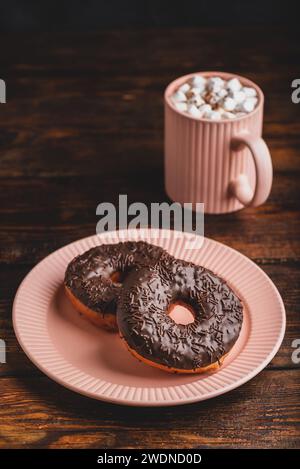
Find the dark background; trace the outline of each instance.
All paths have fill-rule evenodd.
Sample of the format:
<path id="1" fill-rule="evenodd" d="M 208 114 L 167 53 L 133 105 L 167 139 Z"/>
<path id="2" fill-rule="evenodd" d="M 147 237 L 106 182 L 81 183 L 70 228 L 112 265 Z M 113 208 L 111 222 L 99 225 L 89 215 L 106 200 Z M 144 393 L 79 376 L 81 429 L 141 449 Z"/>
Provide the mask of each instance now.
<path id="1" fill-rule="evenodd" d="M 168 1 L 156 0 L 111 0 L 107 1 L 95 0 L 82 1 L 78 0 L 46 0 L 42 1 L 28 0 L 0 0 L 0 31 L 94 31 L 106 28 L 151 27 L 183 27 L 229 25 L 261 25 L 298 24 L 297 6 L 300 2 L 294 1 L 272 0 L 254 0 L 250 1 L 228 0 L 191 0 L 187 1 L 179 0 Z"/>

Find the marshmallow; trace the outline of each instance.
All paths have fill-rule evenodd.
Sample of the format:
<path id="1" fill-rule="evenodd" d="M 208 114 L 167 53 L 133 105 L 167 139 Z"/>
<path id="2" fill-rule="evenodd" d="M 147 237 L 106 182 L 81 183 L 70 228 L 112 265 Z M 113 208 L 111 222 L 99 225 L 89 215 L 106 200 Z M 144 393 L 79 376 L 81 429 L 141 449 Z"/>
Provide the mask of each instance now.
<path id="1" fill-rule="evenodd" d="M 172 96 L 172 101 L 175 103 L 183 102 L 187 101 L 187 98 L 184 92 L 177 90 Z"/>
<path id="2" fill-rule="evenodd" d="M 188 98 L 188 105 L 192 105 L 193 104 L 198 107 L 202 104 L 206 103 L 200 95 L 190 95 L 192 96 Z"/>
<path id="3" fill-rule="evenodd" d="M 189 82 L 192 86 L 193 87 L 198 88 L 202 90 L 204 89 L 206 82 L 206 78 L 200 75 L 194 75 L 189 81 Z"/>
<path id="4" fill-rule="evenodd" d="M 224 88 L 222 88 L 217 94 L 220 99 L 222 99 L 226 97 L 228 93 L 226 89 Z"/>
<path id="5" fill-rule="evenodd" d="M 240 82 L 237 78 L 231 78 L 227 83 L 227 89 L 229 89 L 232 93 L 238 91 L 242 88 L 242 86 Z"/>
<path id="6" fill-rule="evenodd" d="M 200 106 L 199 109 L 202 113 L 202 114 L 206 114 L 211 112 L 212 111 L 212 107 L 208 104 L 204 104 Z"/>
<path id="7" fill-rule="evenodd" d="M 216 93 L 221 90 L 224 86 L 225 83 L 223 79 L 219 77 L 212 77 L 208 79 L 208 89 L 213 92 Z"/>
<path id="8" fill-rule="evenodd" d="M 210 95 L 206 97 L 206 98 L 209 103 L 209 104 L 213 105 L 217 104 L 220 100 L 220 99 L 216 93 L 214 93 Z"/>
<path id="9" fill-rule="evenodd" d="M 223 103 L 223 108 L 227 111 L 233 111 L 235 108 L 237 103 L 236 102 L 233 98 L 229 97 L 226 97 Z"/>
<path id="10" fill-rule="evenodd" d="M 187 104 L 183 102 L 179 102 L 175 103 L 175 106 L 177 110 L 183 112 L 187 111 Z"/>
<path id="11" fill-rule="evenodd" d="M 201 98 L 202 100 L 202 96 L 203 90 L 202 90 L 199 88 L 192 87 L 186 94 L 187 98 L 190 99 L 194 97 Z"/>
<path id="12" fill-rule="evenodd" d="M 211 104 L 213 105 L 217 104 L 221 104 L 221 101 L 227 96 L 227 92 L 223 87 L 219 92 L 215 93 L 210 93 L 207 95 L 206 96 L 207 101 Z"/>
<path id="13" fill-rule="evenodd" d="M 201 95 L 203 91 L 203 89 L 198 87 L 194 87 L 190 89 L 190 93 L 194 95 Z"/>
<path id="14" fill-rule="evenodd" d="M 211 111 L 209 114 L 209 118 L 212 120 L 220 120 L 222 116 L 220 111 Z"/>
<path id="15" fill-rule="evenodd" d="M 247 98 L 249 97 L 253 97 L 257 96 L 257 93 L 255 89 L 251 87 L 243 87 L 242 90 L 245 94 Z"/>
<path id="16" fill-rule="evenodd" d="M 225 119 L 231 119 L 236 117 L 237 116 L 233 113 L 228 111 L 226 111 L 222 113 L 222 118 Z"/>
<path id="17" fill-rule="evenodd" d="M 232 99 L 234 99 L 237 104 L 239 104 L 243 102 L 246 98 L 246 96 L 244 92 L 242 91 L 236 91 L 232 93 Z"/>
<path id="18" fill-rule="evenodd" d="M 247 98 L 241 105 L 240 109 L 243 113 L 244 112 L 248 113 L 253 111 L 257 103 L 257 98 L 255 97 L 250 97 L 252 98 Z"/>
<path id="19" fill-rule="evenodd" d="M 191 105 L 187 107 L 187 113 L 193 117 L 198 118 L 202 117 L 202 113 L 195 105 Z"/>
<path id="20" fill-rule="evenodd" d="M 190 89 L 190 85 L 187 83 L 185 83 L 179 87 L 178 90 L 179 91 L 181 91 L 183 93 L 187 93 Z"/>

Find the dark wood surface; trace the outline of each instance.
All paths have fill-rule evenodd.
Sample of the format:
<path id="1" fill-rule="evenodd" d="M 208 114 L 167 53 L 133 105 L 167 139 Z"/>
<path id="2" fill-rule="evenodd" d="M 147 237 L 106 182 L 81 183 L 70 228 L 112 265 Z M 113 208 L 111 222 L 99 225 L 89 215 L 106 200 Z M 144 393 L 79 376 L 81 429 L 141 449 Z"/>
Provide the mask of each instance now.
<path id="1" fill-rule="evenodd" d="M 0 336 L 7 343 L 7 363 L 0 365 L 0 447 L 103 448 L 168 447 L 189 448 L 232 447 L 299 447 L 299 367 L 291 361 L 293 339 L 300 338 L 299 282 L 300 278 L 299 211 L 300 105 L 291 103 L 291 80 L 300 77 L 299 38 L 293 29 L 221 29 L 130 31 L 77 35 L 51 34 L 1 36 L 1 77 L 7 82 L 7 104 L 0 106 L 0 210 L 1 222 L 0 245 L 0 274 L 1 296 Z M 95 233 L 97 204 L 104 201 L 117 202 L 118 194 L 127 193 L 130 201 L 167 201 L 163 185 L 163 113 L 162 94 L 165 86 L 177 76 L 202 69 L 227 70 L 245 75 L 257 82 L 266 93 L 264 136 L 271 150 L 275 171 L 273 188 L 269 200 L 261 207 L 223 216 L 205 216 L 205 234 L 237 249 L 258 263 L 277 285 L 285 303 L 287 315 L 287 331 L 280 351 L 263 372 L 242 387 L 212 400 L 182 407 L 158 409 L 134 409 L 97 402 L 75 394 L 54 383 L 35 368 L 20 350 L 12 329 L 11 312 L 12 302 L 19 283 L 30 269 L 47 254 L 71 241 Z"/>

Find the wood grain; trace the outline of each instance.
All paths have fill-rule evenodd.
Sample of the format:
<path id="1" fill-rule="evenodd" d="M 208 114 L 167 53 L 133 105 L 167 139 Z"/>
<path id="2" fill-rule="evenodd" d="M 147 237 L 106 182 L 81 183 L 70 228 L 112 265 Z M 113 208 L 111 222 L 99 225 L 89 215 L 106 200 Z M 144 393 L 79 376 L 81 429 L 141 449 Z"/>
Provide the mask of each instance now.
<path id="1" fill-rule="evenodd" d="M 151 202 L 161 202 L 166 200 L 163 186 L 162 167 L 134 169 L 127 177 L 125 168 L 122 175 L 112 174 L 113 162 L 110 169 L 97 176 L 42 178 L 6 178 L 2 180 L 0 188 L 0 199 L 2 203 L 0 207 L 2 230 L 0 234 L 0 258 L 3 263 L 33 264 L 53 250 L 79 238 L 96 233 L 96 224 L 99 219 L 96 215 L 96 208 L 99 203 L 105 201 L 118 205 L 118 194 L 128 194 L 128 204 L 135 201 L 143 201 L 149 208 Z M 206 216 L 205 221 L 205 230 L 206 236 L 214 238 L 239 250 L 253 259 L 288 260 L 295 261 L 300 259 L 299 237 L 300 221 L 298 214 L 299 174 L 292 173 L 276 174 L 271 195 L 267 203 L 256 209 L 248 209 L 228 215 L 216 216 Z"/>
<path id="2" fill-rule="evenodd" d="M 147 447 L 202 448 L 218 445 L 220 447 L 251 447 L 255 443 L 255 447 L 296 447 L 300 442 L 297 426 L 299 422 L 299 401 L 297 393 L 299 386 L 299 374 L 291 370 L 269 371 L 265 370 L 250 382 L 226 395 L 200 403 L 173 408 L 164 408 L 157 410 L 142 408 L 129 408 L 93 401 L 66 390 L 44 376 L 13 378 L 2 378 L 2 415 L 0 431 L 2 448 L 8 445 L 19 447 L 21 443 L 26 447 L 32 446 L 57 448 L 62 446 L 68 448 L 94 447 L 117 448 Z M 289 384 L 283 387 L 284 382 Z"/>
<path id="3" fill-rule="evenodd" d="M 278 447 L 291 448 L 299 447 L 299 366 L 291 361 L 292 340 L 300 337 L 300 247 L 299 243 L 300 105 L 291 103 L 291 81 L 300 76 L 299 49 L 299 31 L 291 29 L 257 27 L 253 28 L 221 28 L 215 29 L 108 31 L 90 34 L 4 34 L 0 36 L 1 76 L 7 82 L 7 104 L 0 106 L 0 286 L 0 336 L 7 344 L 7 364 L 0 364 L 0 447 L 79 448 L 145 448 Z M 29 361 L 19 347 L 13 332 L 11 318 L 12 301 L 19 283 L 34 265 L 50 252 L 78 238 L 94 234 L 97 221 L 96 206 L 103 201 L 118 203 L 118 194 L 128 194 L 128 202 L 141 201 L 148 204 L 167 200 L 163 183 L 163 91 L 166 85 L 177 76 L 197 70 L 225 70 L 242 74 L 257 82 L 266 93 L 264 136 L 270 148 L 274 166 L 274 182 L 271 195 L 263 206 L 223 216 L 206 216 L 204 234 L 237 249 L 258 263 L 276 284 L 283 298 L 287 313 L 287 331 L 281 348 L 267 368 L 258 376 L 240 388 L 210 401 L 176 408 L 154 409 L 132 409 L 93 401 L 66 390 L 42 375 Z"/>

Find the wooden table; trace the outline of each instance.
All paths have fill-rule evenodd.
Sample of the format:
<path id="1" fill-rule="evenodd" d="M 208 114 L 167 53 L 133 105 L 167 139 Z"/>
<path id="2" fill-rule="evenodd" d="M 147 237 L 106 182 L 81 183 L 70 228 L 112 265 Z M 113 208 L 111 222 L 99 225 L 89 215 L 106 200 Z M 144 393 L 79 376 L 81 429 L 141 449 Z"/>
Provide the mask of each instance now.
<path id="1" fill-rule="evenodd" d="M 1 35 L 1 77 L 7 82 L 7 104 L 0 105 L 0 167 L 1 259 L 0 270 L 1 300 L 0 337 L 7 342 L 7 364 L 0 365 L 0 447 L 99 448 L 144 448 L 281 447 L 290 448 L 299 447 L 299 366 L 291 361 L 293 339 L 300 338 L 299 272 L 300 268 L 299 231 L 299 204 L 300 106 L 291 102 L 291 80 L 300 78 L 299 41 L 295 31 L 259 28 L 253 29 L 217 29 L 116 31 L 82 35 L 72 34 Z M 205 216 L 205 234 L 237 249 L 255 261 L 274 281 L 283 297 L 287 313 L 287 331 L 280 351 L 264 371 L 245 385 L 227 394 L 206 402 L 174 408 L 153 409 L 129 408 L 106 404 L 79 396 L 54 383 L 35 368 L 20 349 L 13 333 L 11 315 L 12 302 L 19 283 L 34 265 L 52 251 L 74 240 L 95 233 L 97 204 L 104 201 L 117 203 L 119 194 L 128 194 L 129 201 L 158 202 L 166 200 L 163 183 L 163 90 L 170 81 L 180 75 L 203 69 L 227 70 L 243 74 L 257 82 L 266 93 L 264 136 L 271 150 L 275 170 L 274 185 L 268 202 L 261 207 L 223 216 Z"/>

